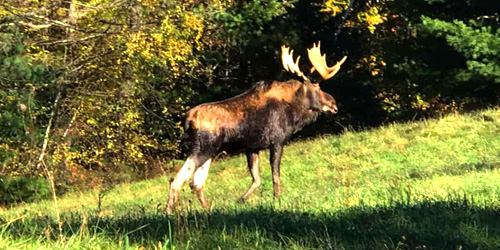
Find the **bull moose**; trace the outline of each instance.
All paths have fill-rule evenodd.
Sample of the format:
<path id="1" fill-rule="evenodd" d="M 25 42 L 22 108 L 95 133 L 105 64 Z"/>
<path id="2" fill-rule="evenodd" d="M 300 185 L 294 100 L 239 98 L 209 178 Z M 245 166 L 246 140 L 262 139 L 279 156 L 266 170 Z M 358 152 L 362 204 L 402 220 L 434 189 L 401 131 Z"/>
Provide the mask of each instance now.
<path id="1" fill-rule="evenodd" d="M 247 192 L 240 197 L 239 201 L 245 201 L 261 183 L 259 160 L 259 151 L 270 148 L 270 161 L 272 172 L 274 198 L 278 200 L 280 193 L 280 164 L 284 145 L 289 138 L 308 124 L 314 121 L 321 112 L 336 113 L 337 109 L 335 98 L 321 90 L 318 83 L 312 83 L 298 67 L 300 56 L 294 62 L 292 50 L 285 46 L 281 46 L 282 62 L 284 69 L 301 77 L 304 81 L 290 80 L 285 82 L 275 81 L 260 81 L 244 93 L 225 100 L 198 105 L 187 112 L 185 123 L 185 131 L 187 135 L 187 141 L 190 145 L 190 154 L 184 164 L 175 177 L 170 182 L 169 198 L 166 210 L 169 214 L 177 207 L 179 194 L 184 183 L 193 177 L 190 187 L 196 195 L 204 208 L 209 206 L 204 193 L 204 186 L 213 157 L 223 151 L 234 153 L 245 153 L 249 170 L 253 180 Z M 330 79 L 338 72 L 346 57 L 331 67 L 327 66 L 325 55 L 321 55 L 319 42 L 308 50 L 308 57 L 312 65 L 311 72 L 317 71 L 324 80 Z"/>

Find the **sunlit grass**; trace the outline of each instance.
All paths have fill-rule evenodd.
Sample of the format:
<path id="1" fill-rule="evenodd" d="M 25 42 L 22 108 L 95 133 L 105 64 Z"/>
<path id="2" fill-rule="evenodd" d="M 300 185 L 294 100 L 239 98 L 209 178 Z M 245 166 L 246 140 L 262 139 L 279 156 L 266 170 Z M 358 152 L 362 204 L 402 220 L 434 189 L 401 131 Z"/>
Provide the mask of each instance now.
<path id="1" fill-rule="evenodd" d="M 347 249 L 394 249 L 399 248 L 446 249 L 500 249 L 500 221 L 493 219 L 500 214 L 500 109 L 491 109 L 466 115 L 450 115 L 440 119 L 400 124 L 393 124 L 361 132 L 349 131 L 337 136 L 326 136 L 294 143 L 286 147 L 282 162 L 282 175 L 283 191 L 280 201 L 274 202 L 272 195 L 272 184 L 267 152 L 260 153 L 263 184 L 245 204 L 235 203 L 236 199 L 245 192 L 251 182 L 243 155 L 217 161 L 213 164 L 206 186 L 207 197 L 212 203 L 209 211 L 202 210 L 187 184 L 180 198 L 182 211 L 179 215 L 169 217 L 163 214 L 170 176 L 129 184 L 121 184 L 107 191 L 101 200 L 101 206 L 98 210 L 100 190 L 69 194 L 58 200 L 64 223 L 64 242 L 59 239 L 51 200 L 21 206 L 0 212 L 0 249 L 136 249 L 142 246 L 152 249 L 170 248 L 185 249 L 275 249 L 279 248 L 306 249 L 312 248 Z"/>

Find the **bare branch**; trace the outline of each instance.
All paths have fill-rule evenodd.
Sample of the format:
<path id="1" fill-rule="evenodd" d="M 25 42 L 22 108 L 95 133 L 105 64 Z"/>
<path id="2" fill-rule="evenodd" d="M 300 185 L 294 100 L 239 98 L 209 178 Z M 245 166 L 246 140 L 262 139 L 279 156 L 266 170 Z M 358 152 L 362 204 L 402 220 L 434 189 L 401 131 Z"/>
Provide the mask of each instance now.
<path id="1" fill-rule="evenodd" d="M 61 44 L 70 44 L 82 42 L 96 38 L 101 37 L 102 37 L 106 34 L 95 34 L 97 35 L 92 35 L 85 37 L 77 39 L 73 38 L 69 39 L 57 40 L 53 41 L 37 42 L 33 43 L 33 45 L 41 46 L 45 46 Z"/>
<path id="2" fill-rule="evenodd" d="M 40 26 L 42 27 L 47 26 L 49 27 L 53 25 L 66 28 L 84 33 L 95 34 L 117 34 L 121 32 L 110 32 L 108 28 L 106 31 L 94 30 L 82 29 L 74 25 L 69 24 L 61 21 L 51 19 L 47 17 L 36 14 L 31 12 L 27 13 L 17 13 L 12 7 L 7 5 L 3 3 L 0 3 L 0 7 L 3 7 L 5 10 L 18 17 L 29 20 L 29 22 L 20 21 L 19 23 L 26 26 L 27 25 L 35 27 Z M 41 23 L 42 24 L 34 24 L 34 22 Z"/>
<path id="3" fill-rule="evenodd" d="M 59 86 L 59 89 L 55 101 L 54 99 L 53 107 L 51 112 L 50 117 L 46 130 L 44 137 L 44 139 L 40 153 L 37 164 L 36 169 L 39 169 L 42 164 L 44 164 L 44 161 L 43 161 L 48 143 L 49 141 L 51 129 L 56 110 L 61 96 L 61 92 L 62 92 L 61 86 Z"/>
<path id="4" fill-rule="evenodd" d="M 27 22 L 21 21 L 19 22 L 22 26 L 23 25 L 36 30 L 41 29 L 48 28 L 52 26 L 52 24 L 35 24 L 31 22 Z"/>

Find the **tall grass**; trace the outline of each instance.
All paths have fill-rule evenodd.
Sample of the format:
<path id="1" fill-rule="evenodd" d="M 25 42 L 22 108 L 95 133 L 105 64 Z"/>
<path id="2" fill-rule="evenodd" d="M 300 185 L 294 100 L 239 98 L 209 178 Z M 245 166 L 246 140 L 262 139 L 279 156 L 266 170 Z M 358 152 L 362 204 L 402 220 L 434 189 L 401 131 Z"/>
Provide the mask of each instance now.
<path id="1" fill-rule="evenodd" d="M 413 123 L 394 124 L 362 132 L 348 131 L 338 136 L 328 136 L 294 143 L 286 147 L 282 163 L 283 194 L 279 202 L 272 199 L 272 184 L 267 153 L 261 153 L 262 185 L 245 204 L 234 202 L 251 184 L 244 157 L 238 156 L 214 163 L 206 186 L 207 197 L 212 203 L 210 210 L 203 210 L 187 186 L 180 197 L 182 212 L 169 217 L 163 213 L 170 176 L 129 184 L 118 185 L 106 193 L 99 208 L 100 190 L 65 195 L 60 200 L 63 239 L 58 239 L 57 219 L 50 201 L 27 204 L 0 212 L 0 249 L 138 249 L 143 247 L 149 249 L 361 249 L 500 249 L 500 178 L 500 109 L 492 109 L 464 115 L 450 115 L 438 120 L 430 120 Z"/>

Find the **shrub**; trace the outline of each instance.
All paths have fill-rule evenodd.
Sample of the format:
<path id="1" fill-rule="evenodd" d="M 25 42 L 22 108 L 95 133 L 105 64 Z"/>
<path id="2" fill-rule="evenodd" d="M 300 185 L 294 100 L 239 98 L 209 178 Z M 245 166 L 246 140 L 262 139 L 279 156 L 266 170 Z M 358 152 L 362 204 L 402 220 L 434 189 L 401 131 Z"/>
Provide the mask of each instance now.
<path id="1" fill-rule="evenodd" d="M 42 199 L 49 197 L 50 193 L 50 187 L 48 181 L 42 178 L 19 177 L 15 178 L 10 178 L 3 175 L 0 179 L 0 205 L 11 205 L 15 203 L 24 202 L 30 202 Z"/>

